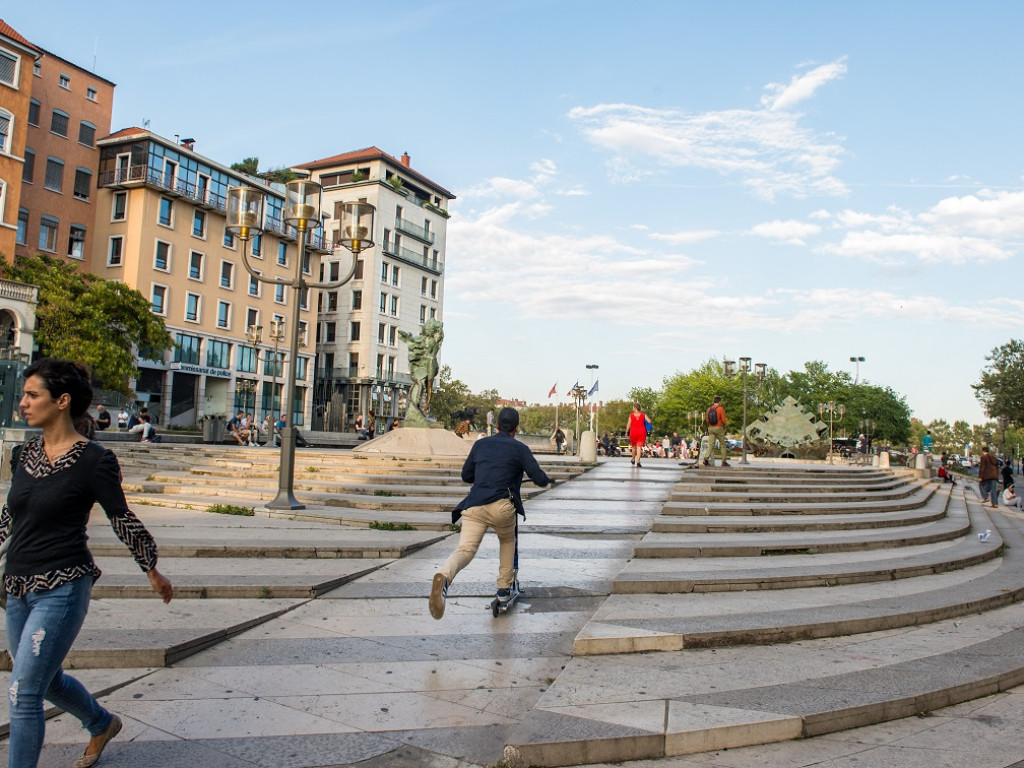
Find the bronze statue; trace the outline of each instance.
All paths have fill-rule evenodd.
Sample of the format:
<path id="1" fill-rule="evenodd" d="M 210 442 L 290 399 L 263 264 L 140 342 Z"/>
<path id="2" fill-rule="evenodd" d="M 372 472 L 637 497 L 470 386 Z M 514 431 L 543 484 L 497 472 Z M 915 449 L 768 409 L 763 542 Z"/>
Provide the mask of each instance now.
<path id="1" fill-rule="evenodd" d="M 425 322 L 419 336 L 414 336 L 408 332 L 399 329 L 398 335 L 407 344 L 410 375 L 412 381 L 405 421 L 405 427 L 433 428 L 441 425 L 429 419 L 429 409 L 434 380 L 439 370 L 437 356 L 444 337 L 442 321 L 432 319 Z"/>

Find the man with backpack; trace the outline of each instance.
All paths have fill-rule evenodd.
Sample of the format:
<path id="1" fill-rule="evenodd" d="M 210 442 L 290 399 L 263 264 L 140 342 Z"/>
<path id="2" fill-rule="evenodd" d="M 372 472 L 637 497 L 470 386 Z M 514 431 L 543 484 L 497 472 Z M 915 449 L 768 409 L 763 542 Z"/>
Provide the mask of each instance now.
<path id="1" fill-rule="evenodd" d="M 703 462 L 703 466 L 713 466 L 710 459 L 714 454 L 715 441 L 718 440 L 722 462 L 722 466 L 731 466 L 727 461 L 727 447 L 725 433 L 725 426 L 727 422 L 724 408 L 721 404 L 721 396 L 716 396 L 711 407 L 707 411 L 706 416 L 709 438 L 709 451 Z"/>

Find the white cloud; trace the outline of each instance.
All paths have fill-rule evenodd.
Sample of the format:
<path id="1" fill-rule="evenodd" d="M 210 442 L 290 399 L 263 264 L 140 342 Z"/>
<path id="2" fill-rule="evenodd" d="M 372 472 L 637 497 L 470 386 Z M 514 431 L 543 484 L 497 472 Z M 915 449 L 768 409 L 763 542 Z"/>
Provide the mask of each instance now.
<path id="1" fill-rule="evenodd" d="M 751 234 L 792 244 L 804 245 L 804 238 L 819 234 L 822 230 L 820 225 L 794 220 L 773 220 L 756 225 L 750 230 Z"/>
<path id="2" fill-rule="evenodd" d="M 673 245 L 685 245 L 719 237 L 722 233 L 717 230 L 689 230 L 672 233 L 652 233 L 648 236 L 652 239 L 669 243 Z"/>
<path id="3" fill-rule="evenodd" d="M 848 189 L 835 175 L 844 149 L 832 135 L 815 133 L 801 124 L 801 115 L 788 108 L 812 95 L 818 88 L 845 72 L 845 58 L 797 77 L 787 86 L 772 84 L 766 87 L 774 96 L 764 99 L 760 109 L 734 109 L 693 114 L 671 109 L 657 109 L 618 102 L 570 109 L 569 115 L 591 142 L 613 154 L 607 163 L 610 177 L 621 184 L 640 181 L 673 168 L 689 167 L 710 170 L 725 176 L 737 176 L 745 187 L 762 199 L 773 200 L 780 195 L 803 197 L 813 194 L 844 195 Z"/>
<path id="4" fill-rule="evenodd" d="M 1011 254 L 997 243 L 990 240 L 939 233 L 884 234 L 871 231 L 853 231 L 846 234 L 838 245 L 828 246 L 823 250 L 844 256 L 857 257 L 883 264 L 896 264 L 902 262 L 898 255 L 909 255 L 924 263 L 960 265 L 973 261 L 1007 260 Z"/>

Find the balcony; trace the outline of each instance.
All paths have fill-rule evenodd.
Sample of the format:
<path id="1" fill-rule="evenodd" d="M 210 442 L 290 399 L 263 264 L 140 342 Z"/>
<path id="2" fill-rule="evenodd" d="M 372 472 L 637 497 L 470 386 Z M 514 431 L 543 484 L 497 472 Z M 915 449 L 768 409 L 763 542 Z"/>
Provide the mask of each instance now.
<path id="1" fill-rule="evenodd" d="M 36 303 L 38 295 L 38 287 L 33 285 L 8 280 L 0 279 L 0 298 L 31 303 Z"/>
<path id="2" fill-rule="evenodd" d="M 393 243 L 389 242 L 384 244 L 382 249 L 385 254 L 392 257 L 397 258 L 409 264 L 426 269 L 440 275 L 443 270 L 443 262 L 437 259 L 424 257 L 422 254 L 400 246 L 396 248 Z"/>
<path id="3" fill-rule="evenodd" d="M 122 189 L 132 185 L 143 184 L 178 197 L 186 198 L 203 208 L 224 212 L 226 208 L 226 198 L 213 192 L 207 188 L 188 183 L 140 165 L 103 172 L 100 184 L 103 188 Z"/>
<path id="4" fill-rule="evenodd" d="M 395 218 L 395 229 L 411 236 L 427 244 L 432 245 L 435 241 L 435 234 L 429 230 L 426 226 L 418 226 L 401 218 Z"/>
<path id="5" fill-rule="evenodd" d="M 407 373 L 400 373 L 387 369 L 370 370 L 361 374 L 358 365 L 348 367 L 322 368 L 316 369 L 316 380 L 321 381 L 360 381 L 366 383 L 411 385 L 411 376 Z"/>

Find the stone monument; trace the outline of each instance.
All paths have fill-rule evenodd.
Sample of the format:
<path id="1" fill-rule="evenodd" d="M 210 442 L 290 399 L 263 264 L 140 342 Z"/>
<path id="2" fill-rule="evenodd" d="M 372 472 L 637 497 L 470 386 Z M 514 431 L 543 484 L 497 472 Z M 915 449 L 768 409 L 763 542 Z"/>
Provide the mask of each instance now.
<path id="1" fill-rule="evenodd" d="M 828 425 L 820 422 L 814 416 L 803 409 L 797 400 L 788 395 L 783 401 L 772 408 L 765 417 L 749 427 L 748 434 L 758 442 L 756 454 L 773 457 L 815 459 L 823 458 L 827 451 L 821 442 L 823 434 L 828 431 Z"/>

